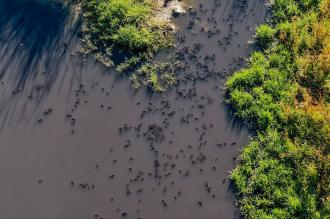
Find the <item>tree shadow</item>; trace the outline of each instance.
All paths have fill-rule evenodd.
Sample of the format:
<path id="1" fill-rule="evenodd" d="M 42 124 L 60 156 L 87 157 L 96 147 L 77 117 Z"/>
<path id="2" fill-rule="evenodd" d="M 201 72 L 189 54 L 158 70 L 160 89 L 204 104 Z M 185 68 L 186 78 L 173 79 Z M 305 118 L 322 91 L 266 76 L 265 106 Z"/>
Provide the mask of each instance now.
<path id="1" fill-rule="evenodd" d="M 25 109 L 28 102 L 33 100 L 37 107 L 48 94 L 59 76 L 61 63 L 65 61 L 69 55 L 70 47 L 75 44 L 71 42 L 77 39 L 77 34 L 80 30 L 82 20 L 81 16 L 76 17 L 72 15 L 69 7 L 65 7 L 57 1 L 49 0 L 0 0 L 0 78 L 1 82 L 0 89 L 1 93 L 0 100 L 0 114 L 2 118 L 1 124 L 2 128 L 6 122 L 10 121 L 15 111 L 17 114 L 16 106 L 20 105 L 21 111 Z"/>

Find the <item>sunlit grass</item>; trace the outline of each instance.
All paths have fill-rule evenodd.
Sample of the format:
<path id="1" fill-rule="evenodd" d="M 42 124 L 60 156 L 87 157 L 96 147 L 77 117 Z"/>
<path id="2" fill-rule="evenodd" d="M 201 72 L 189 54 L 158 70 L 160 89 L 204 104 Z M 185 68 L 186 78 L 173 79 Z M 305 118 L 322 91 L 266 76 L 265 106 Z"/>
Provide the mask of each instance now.
<path id="1" fill-rule="evenodd" d="M 252 142 L 244 148 L 239 166 L 234 170 L 231 176 L 234 182 L 242 212 L 247 218 L 330 218 L 330 212 L 330 96 L 330 0 L 273 0 L 271 6 L 273 13 L 272 22 L 268 25 L 262 25 L 257 29 L 256 44 L 261 48 L 261 52 L 255 52 L 250 59 L 248 67 L 235 74 L 227 83 L 229 94 L 229 102 L 236 110 L 236 115 L 243 119 L 251 126 L 257 129 L 258 134 Z"/>

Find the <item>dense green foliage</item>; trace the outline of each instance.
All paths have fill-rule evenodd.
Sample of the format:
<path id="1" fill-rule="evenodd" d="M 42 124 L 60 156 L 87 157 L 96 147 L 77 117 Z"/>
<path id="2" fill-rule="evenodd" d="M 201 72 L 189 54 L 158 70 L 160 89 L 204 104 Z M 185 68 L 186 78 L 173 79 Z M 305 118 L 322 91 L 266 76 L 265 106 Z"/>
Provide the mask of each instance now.
<path id="1" fill-rule="evenodd" d="M 171 29 L 167 23 L 163 21 L 155 19 L 154 12 L 157 6 L 156 1 L 148 0 L 83 0 L 82 3 L 87 25 L 85 44 L 84 49 L 86 52 L 95 54 L 97 58 L 106 65 L 110 67 L 116 65 L 119 72 L 122 73 L 133 74 L 130 78 L 135 79 L 134 82 L 135 87 L 142 85 L 150 86 L 155 91 L 162 91 L 173 82 L 167 81 L 163 74 L 162 76 L 163 71 L 157 71 L 160 66 L 152 66 L 152 60 L 155 54 L 172 46 L 172 40 Z M 166 72 L 167 75 L 171 74 L 171 80 L 174 76 L 174 72 Z M 140 79 L 138 84 L 136 78 Z M 145 71 L 146 67 L 150 70 Z"/>
<path id="2" fill-rule="evenodd" d="M 269 25 L 261 25 L 257 30 L 256 43 L 260 49 L 252 54 L 247 67 L 234 75 L 227 83 L 229 102 L 235 110 L 236 115 L 246 121 L 249 125 L 257 130 L 258 134 L 250 144 L 244 148 L 239 164 L 231 176 L 235 186 L 239 203 L 244 216 L 248 218 L 330 218 L 330 97 L 330 0 L 273 0 L 270 5 L 273 12 L 272 21 Z"/>

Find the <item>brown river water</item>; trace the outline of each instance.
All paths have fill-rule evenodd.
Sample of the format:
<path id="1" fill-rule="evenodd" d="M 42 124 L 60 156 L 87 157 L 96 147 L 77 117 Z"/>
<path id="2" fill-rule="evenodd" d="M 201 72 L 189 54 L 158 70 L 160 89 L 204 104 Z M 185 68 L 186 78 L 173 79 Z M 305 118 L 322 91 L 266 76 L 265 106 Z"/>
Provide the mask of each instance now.
<path id="1" fill-rule="evenodd" d="M 195 0 L 187 14 L 174 20 L 179 29 L 177 36 L 176 56 L 184 65 L 178 73 L 179 81 L 177 86 L 162 94 L 153 94 L 145 88 L 134 90 L 127 78 L 116 75 L 113 71 L 106 69 L 92 59 L 78 56 L 81 19 L 74 17 L 59 4 L 52 1 L 30 0 L 0 0 L 0 179 L 0 218 L 7 218 L 203 218 L 240 218 L 239 210 L 235 205 L 234 197 L 228 177 L 243 146 L 248 142 L 249 132 L 233 115 L 224 102 L 224 84 L 227 77 L 242 67 L 252 48 L 248 43 L 252 38 L 256 26 L 265 20 L 266 8 L 264 0 Z"/>

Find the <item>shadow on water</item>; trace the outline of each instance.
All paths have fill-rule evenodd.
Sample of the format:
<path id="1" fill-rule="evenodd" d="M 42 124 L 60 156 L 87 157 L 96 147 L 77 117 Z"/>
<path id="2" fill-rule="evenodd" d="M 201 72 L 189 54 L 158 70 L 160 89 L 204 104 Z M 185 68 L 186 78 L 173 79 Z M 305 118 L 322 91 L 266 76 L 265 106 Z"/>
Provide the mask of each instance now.
<path id="1" fill-rule="evenodd" d="M 0 0 L 0 62 L 1 96 L 0 114 L 4 115 L 2 122 L 2 126 L 9 121 L 17 103 L 17 96 L 26 95 L 26 102 L 33 99 L 37 107 L 47 95 L 58 77 L 61 63 L 66 59 L 68 46 L 72 44 L 81 24 L 81 19 L 76 19 L 70 14 L 70 10 L 58 2 L 47 0 Z M 13 84 L 7 85 L 5 81 Z M 27 106 L 23 105 L 22 110 Z"/>
<path id="2" fill-rule="evenodd" d="M 244 122 L 235 115 L 235 111 L 232 106 L 228 105 L 225 105 L 226 113 L 226 121 L 230 130 L 236 132 L 236 133 L 240 133 L 245 127 L 245 126 Z"/>

